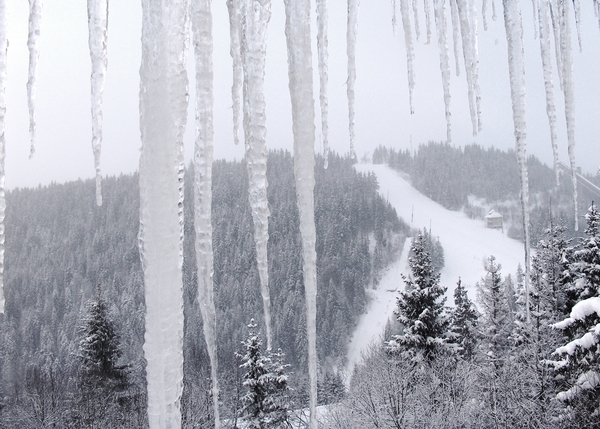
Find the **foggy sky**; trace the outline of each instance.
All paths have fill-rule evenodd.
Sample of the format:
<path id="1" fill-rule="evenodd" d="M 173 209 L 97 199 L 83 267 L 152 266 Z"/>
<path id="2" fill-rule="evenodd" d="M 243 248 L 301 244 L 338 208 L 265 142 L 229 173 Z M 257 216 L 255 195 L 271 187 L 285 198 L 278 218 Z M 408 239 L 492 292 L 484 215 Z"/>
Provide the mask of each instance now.
<path id="1" fill-rule="evenodd" d="M 24 1 L 7 3 L 9 31 L 6 131 L 6 185 L 11 188 L 94 177 L 91 143 L 90 82 L 91 62 L 89 57 L 86 1 L 45 0 L 42 15 L 36 108 L 37 136 L 36 155 L 29 161 L 29 132 L 26 90 L 28 60 L 27 41 L 28 4 Z M 400 20 L 397 36 L 392 33 L 390 0 L 374 0 L 361 2 L 358 23 L 356 101 L 356 153 L 361 157 L 379 145 L 416 149 L 421 142 L 445 140 L 446 130 L 437 40 L 433 21 L 431 45 L 426 45 L 424 11 L 419 9 L 421 36 L 415 44 L 416 64 L 415 115 L 409 113 L 404 40 Z M 137 170 L 141 145 L 139 127 L 139 71 L 141 56 L 141 2 L 137 0 L 110 1 L 108 40 L 108 67 L 104 97 L 104 138 L 102 152 L 102 171 L 106 176 Z M 501 0 L 495 0 L 499 18 L 494 23 L 488 6 L 488 31 L 484 32 L 479 11 L 479 48 L 483 130 L 478 137 L 472 137 L 463 59 L 460 75 L 456 78 L 450 33 L 452 135 L 454 146 L 474 143 L 506 149 L 514 147 L 514 139 L 505 36 Z M 600 131 L 600 33 L 590 0 L 582 1 L 583 53 L 579 52 L 573 23 L 573 47 L 575 66 L 577 163 L 587 172 L 595 173 L 600 163 L 597 141 Z M 274 0 L 268 34 L 266 84 L 267 120 L 267 143 L 270 148 L 292 149 L 291 104 L 289 99 L 284 7 L 282 1 Z M 229 25 L 225 0 L 213 1 L 215 85 L 215 158 L 240 159 L 243 155 L 243 144 L 233 145 L 230 89 L 232 76 L 229 52 Z M 345 154 L 349 149 L 346 91 L 346 1 L 329 1 L 329 56 L 330 143 L 333 150 Z M 551 165 L 552 158 L 538 40 L 534 40 L 530 1 L 522 3 L 526 44 L 527 120 L 528 153 Z M 555 69 L 555 93 L 557 106 L 560 159 L 568 163 L 563 102 Z M 193 57 L 189 54 L 190 112 L 185 139 L 186 159 L 191 160 L 194 139 L 193 106 Z M 316 150 L 321 152 L 315 40 L 313 48 L 315 83 Z"/>

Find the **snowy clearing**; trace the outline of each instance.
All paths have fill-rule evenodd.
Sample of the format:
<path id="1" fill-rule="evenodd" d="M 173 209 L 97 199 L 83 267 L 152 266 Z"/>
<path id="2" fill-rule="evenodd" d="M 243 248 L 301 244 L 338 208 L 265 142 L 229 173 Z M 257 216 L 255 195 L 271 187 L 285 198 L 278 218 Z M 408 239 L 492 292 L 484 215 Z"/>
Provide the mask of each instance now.
<path id="1" fill-rule="evenodd" d="M 490 255 L 494 255 L 498 263 L 502 265 L 502 276 L 514 275 L 519 264 L 524 265 L 524 247 L 522 243 L 509 238 L 501 231 L 486 228 L 483 220 L 471 220 L 462 212 L 450 211 L 428 198 L 412 187 L 410 183 L 397 172 L 385 165 L 357 164 L 356 170 L 363 173 L 373 172 L 377 176 L 380 194 L 390 202 L 401 218 L 413 228 L 431 228 L 431 235 L 439 239 L 444 249 L 445 265 L 441 273 L 441 284 L 448 287 L 448 305 L 453 303 L 452 294 L 459 276 L 468 291 L 470 299 L 476 301 L 475 283 L 481 279 L 484 274 L 483 263 Z M 399 260 L 388 268 L 376 289 L 368 291 L 371 300 L 366 313 L 361 316 L 349 345 L 347 366 L 345 370 L 348 382 L 355 365 L 360 361 L 363 352 L 382 335 L 388 318 L 392 316 L 395 308 L 398 290 L 405 286 L 400 275 L 408 272 L 407 257 L 411 242 L 407 240 Z"/>

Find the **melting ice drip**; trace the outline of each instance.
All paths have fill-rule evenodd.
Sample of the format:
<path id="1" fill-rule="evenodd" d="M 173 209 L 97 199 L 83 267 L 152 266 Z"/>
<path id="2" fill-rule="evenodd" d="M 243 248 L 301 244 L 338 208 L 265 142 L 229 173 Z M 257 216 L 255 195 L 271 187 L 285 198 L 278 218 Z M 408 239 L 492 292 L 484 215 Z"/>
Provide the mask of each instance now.
<path id="1" fill-rule="evenodd" d="M 96 201 L 98 206 L 102 206 L 101 177 L 100 159 L 101 153 L 103 113 L 102 108 L 102 98 L 105 80 L 107 65 L 107 36 L 108 14 L 108 0 L 88 0 L 88 15 L 89 43 L 90 55 L 92 64 L 91 83 L 91 103 L 92 125 L 92 144 L 96 174 Z"/>
<path id="2" fill-rule="evenodd" d="M 139 243 L 145 284 L 146 326 L 144 352 L 147 363 L 148 416 L 150 428 L 181 428 L 181 415 L 179 404 L 182 390 L 183 370 L 183 295 L 182 291 L 183 235 L 183 138 L 187 117 L 188 80 L 185 66 L 189 27 L 188 23 L 189 3 L 185 0 L 173 0 L 168 3 L 150 0 L 143 0 L 142 5 L 142 62 L 140 70 L 140 124 L 142 143 L 139 172 L 140 198 L 140 222 Z"/>
<path id="3" fill-rule="evenodd" d="M 0 313 L 4 313 L 5 304 L 4 289 L 4 262 L 5 240 L 5 229 L 4 224 L 6 204 L 5 195 L 5 126 L 6 100 L 7 56 L 7 33 L 6 0 L 0 0 Z"/>
<path id="4" fill-rule="evenodd" d="M 35 153 L 35 133 L 36 129 L 35 116 L 35 96 L 37 80 L 37 73 L 39 54 L 38 45 L 38 41 L 40 34 L 40 26 L 42 7 L 42 0 L 29 0 L 29 6 L 28 39 L 27 43 L 29 51 L 29 63 L 27 87 L 27 93 L 29 116 L 30 146 L 30 159 Z"/>
<path id="5" fill-rule="evenodd" d="M 213 129 L 213 64 L 212 60 L 213 48 L 211 4 L 210 0 L 192 1 L 191 17 L 196 65 L 196 138 L 194 156 L 194 224 L 196 237 L 195 244 L 198 274 L 198 300 L 203 321 L 203 330 L 211 366 L 213 412 L 216 429 L 220 428 L 219 406 L 218 369 L 216 339 L 216 312 L 214 302 L 213 269 L 212 226 L 211 220 L 212 200 Z"/>

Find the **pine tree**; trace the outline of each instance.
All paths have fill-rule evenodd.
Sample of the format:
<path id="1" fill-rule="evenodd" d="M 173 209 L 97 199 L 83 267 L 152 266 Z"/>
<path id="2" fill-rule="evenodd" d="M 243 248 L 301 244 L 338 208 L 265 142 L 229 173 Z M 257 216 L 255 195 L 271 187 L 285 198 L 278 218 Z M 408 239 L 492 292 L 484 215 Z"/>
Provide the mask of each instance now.
<path id="1" fill-rule="evenodd" d="M 98 385 L 98 383 L 115 387 L 123 387 L 126 383 L 126 368 L 118 365 L 118 361 L 122 354 L 120 343 L 120 337 L 112 320 L 109 316 L 107 303 L 103 299 L 99 298 L 88 304 L 88 313 L 80 330 L 82 337 L 79 346 L 79 356 L 81 363 L 82 381 L 86 384 Z"/>
<path id="2" fill-rule="evenodd" d="M 397 306 L 396 315 L 399 322 L 403 324 L 404 330 L 403 334 L 395 336 L 388 344 L 391 351 L 401 351 L 406 350 L 413 354 L 420 354 L 428 359 L 432 359 L 436 352 L 445 348 L 445 336 L 448 323 L 444 310 L 446 288 L 439 285 L 440 275 L 432 265 L 430 256 L 424 246 L 424 236 L 420 233 L 413 242 L 411 250 L 413 255 L 409 260 L 412 275 L 408 278 L 404 278 L 405 284 L 405 291 L 401 293 L 397 300 Z"/>
<path id="3" fill-rule="evenodd" d="M 487 260 L 484 266 L 486 273 L 485 277 L 481 281 L 477 283 L 478 297 L 478 302 L 482 311 L 480 322 L 482 338 L 482 345 L 484 354 L 497 370 L 501 367 L 507 350 L 509 345 L 509 337 L 512 332 L 512 325 L 510 321 L 508 303 L 506 298 L 505 285 L 502 281 L 500 271 L 502 266 L 497 263 L 494 256 L 490 256 Z"/>
<path id="4" fill-rule="evenodd" d="M 600 214 L 595 204 L 593 202 L 586 215 L 587 226 L 585 231 L 587 238 L 583 239 L 580 245 L 574 254 L 574 262 L 570 267 L 575 280 L 573 281 L 569 290 L 571 298 L 577 301 L 600 295 Z"/>
<path id="5" fill-rule="evenodd" d="M 581 427 L 600 428 L 600 299 L 599 295 L 600 281 L 600 233 L 600 216 L 593 202 L 586 216 L 587 224 L 586 233 L 588 237 L 575 253 L 575 260 L 570 267 L 576 279 L 573 285 L 580 299 L 573 307 L 569 317 L 553 325 L 557 329 L 564 330 L 572 340 L 565 345 L 556 349 L 555 354 L 562 359 L 554 362 L 554 368 L 565 381 L 564 388 L 556 397 L 566 405 L 565 411 L 568 417 Z"/>
<path id="6" fill-rule="evenodd" d="M 242 361 L 240 368 L 245 370 L 243 385 L 248 389 L 242 400 L 244 404 L 243 413 L 249 429 L 277 428 L 287 424 L 289 407 L 288 400 L 288 377 L 284 371 L 289 365 L 284 364 L 284 356 L 280 349 L 274 353 L 269 350 L 264 355 L 261 349 L 262 342 L 256 330 L 257 326 L 252 319 L 249 325 L 249 338 L 241 344 L 245 347 L 245 355 L 238 355 Z"/>
<path id="7" fill-rule="evenodd" d="M 477 327 L 478 313 L 472 301 L 469 299 L 466 288 L 462 284 L 460 277 L 454 292 L 454 302 L 455 306 L 452 312 L 449 333 L 450 342 L 457 345 L 457 351 L 464 359 L 469 360 L 473 357 L 477 340 Z"/>

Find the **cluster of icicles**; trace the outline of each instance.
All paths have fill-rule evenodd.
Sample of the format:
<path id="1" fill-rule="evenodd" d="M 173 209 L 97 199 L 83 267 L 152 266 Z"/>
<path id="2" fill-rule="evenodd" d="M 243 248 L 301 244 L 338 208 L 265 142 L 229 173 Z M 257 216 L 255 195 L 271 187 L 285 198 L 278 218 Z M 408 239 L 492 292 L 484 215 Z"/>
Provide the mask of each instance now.
<path id="1" fill-rule="evenodd" d="M 167 3 L 154 0 L 142 0 L 143 9 L 140 126 L 143 147 L 140 163 L 140 228 L 139 243 L 145 279 L 147 315 L 144 351 L 147 362 L 149 427 L 173 428 L 181 426 L 179 400 L 182 390 L 183 352 L 182 246 L 183 238 L 183 134 L 187 120 L 188 77 L 185 66 L 191 25 L 196 66 L 196 140 L 194 156 L 195 224 L 198 273 L 198 296 L 211 364 L 215 426 L 220 428 L 216 352 L 216 315 L 213 297 L 213 261 L 211 212 L 212 188 L 213 124 L 212 17 L 210 0 L 173 0 Z M 272 345 L 267 253 L 269 208 L 267 203 L 265 102 L 264 85 L 267 28 L 270 17 L 270 0 L 227 0 L 230 23 L 230 53 L 234 63 L 232 92 L 234 140 L 238 144 L 242 117 L 252 215 L 268 348 Z M 290 92 L 292 104 L 296 188 L 302 240 L 310 380 L 310 428 L 316 428 L 316 264 L 314 210 L 314 146 L 315 138 L 310 17 L 310 0 L 285 0 Z M 560 88 L 564 94 L 569 154 L 576 202 L 573 68 L 571 30 L 572 13 L 581 50 L 580 0 L 532 0 L 535 34 L 539 40 L 554 163 L 558 182 L 557 120 L 552 73 L 552 38 Z M 430 0 L 422 0 L 426 26 L 426 43 L 430 43 L 434 25 L 439 48 L 448 143 L 451 139 L 449 24 L 447 8 L 450 16 L 456 75 L 461 73 L 459 50 L 463 54 L 473 135 L 482 130 L 478 73 L 478 24 L 480 15 L 486 31 L 488 20 L 488 0 L 482 0 L 480 14 L 475 0 L 433 0 L 433 27 Z M 521 177 L 527 280 L 529 272 L 529 235 L 523 42 L 523 28 L 519 0 L 503 0 L 517 159 Z M 107 65 L 108 0 L 88 0 L 89 45 L 91 58 L 92 140 L 95 161 L 97 205 L 102 205 L 100 162 L 102 135 L 102 95 Z M 326 0 L 316 0 L 320 112 L 325 168 L 328 156 L 328 53 Z M 4 134 L 6 70 L 6 0 L 0 0 L 0 285 L 3 281 L 4 231 Z M 412 33 L 420 39 L 418 0 L 392 0 L 392 25 L 395 32 L 399 9 L 406 47 L 410 109 L 413 113 L 415 47 Z M 28 46 L 30 54 L 29 78 L 27 84 L 32 157 L 35 151 L 35 94 L 38 54 L 37 41 L 40 34 L 41 0 L 29 0 L 30 10 Z M 354 88 L 356 77 L 355 58 L 359 0 L 348 0 L 347 43 L 348 71 L 347 87 L 350 152 L 354 157 Z M 600 0 L 593 0 L 595 12 L 600 24 Z M 497 20 L 496 3 L 491 0 L 491 20 Z M 0 287 L 0 311 L 4 311 L 4 294 Z"/>

